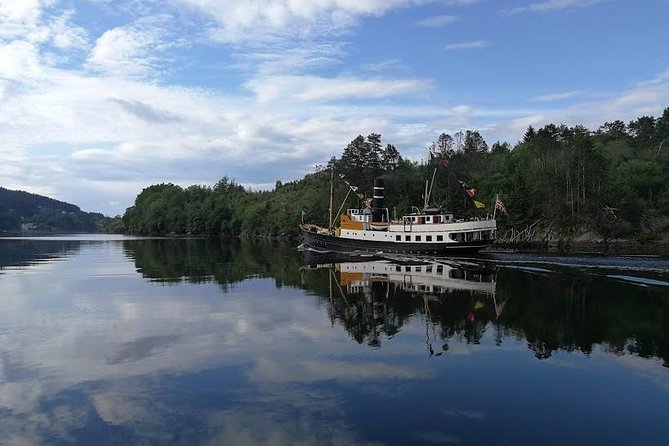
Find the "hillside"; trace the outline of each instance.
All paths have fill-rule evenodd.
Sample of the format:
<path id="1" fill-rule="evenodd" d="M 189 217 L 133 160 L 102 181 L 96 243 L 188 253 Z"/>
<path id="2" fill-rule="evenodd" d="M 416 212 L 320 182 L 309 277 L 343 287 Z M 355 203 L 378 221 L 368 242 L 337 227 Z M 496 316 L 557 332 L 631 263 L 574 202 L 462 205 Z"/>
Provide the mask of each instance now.
<path id="1" fill-rule="evenodd" d="M 103 214 L 83 212 L 78 206 L 43 196 L 22 191 L 11 190 L 0 187 L 0 232 L 13 232 L 22 230 L 27 230 L 43 232 L 97 232 L 107 218 Z"/>

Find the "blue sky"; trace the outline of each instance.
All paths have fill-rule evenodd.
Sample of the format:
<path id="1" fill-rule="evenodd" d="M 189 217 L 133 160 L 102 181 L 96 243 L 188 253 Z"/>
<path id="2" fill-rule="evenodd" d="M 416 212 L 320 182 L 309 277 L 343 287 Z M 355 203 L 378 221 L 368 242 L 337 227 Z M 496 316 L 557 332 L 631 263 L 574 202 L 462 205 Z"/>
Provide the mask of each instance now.
<path id="1" fill-rule="evenodd" d="M 381 133 L 385 143 L 394 143 L 404 155 L 416 160 L 426 155 L 426 146 L 442 132 L 478 129 L 490 144 L 499 139 L 515 143 L 529 124 L 539 126 L 548 123 L 582 124 L 594 129 L 606 121 L 660 114 L 669 104 L 669 49 L 666 32 L 669 0 L 530 0 L 520 1 L 464 0 L 120 0 L 0 0 L 0 186 L 44 194 L 110 215 L 121 214 L 143 187 L 160 182 L 211 185 L 224 175 L 252 188 L 270 188 L 277 180 L 296 180 L 337 154 L 358 134 Z"/>

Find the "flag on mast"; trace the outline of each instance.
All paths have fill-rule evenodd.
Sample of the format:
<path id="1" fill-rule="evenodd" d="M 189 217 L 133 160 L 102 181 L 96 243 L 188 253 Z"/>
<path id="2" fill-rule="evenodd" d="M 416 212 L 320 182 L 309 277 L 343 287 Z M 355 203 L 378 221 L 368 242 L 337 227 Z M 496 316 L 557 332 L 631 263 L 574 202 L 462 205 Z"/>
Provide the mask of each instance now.
<path id="1" fill-rule="evenodd" d="M 496 198 L 495 209 L 496 211 L 500 211 L 508 217 L 509 217 L 509 214 L 506 207 L 502 201 L 499 196 L 499 194 L 497 194 Z"/>

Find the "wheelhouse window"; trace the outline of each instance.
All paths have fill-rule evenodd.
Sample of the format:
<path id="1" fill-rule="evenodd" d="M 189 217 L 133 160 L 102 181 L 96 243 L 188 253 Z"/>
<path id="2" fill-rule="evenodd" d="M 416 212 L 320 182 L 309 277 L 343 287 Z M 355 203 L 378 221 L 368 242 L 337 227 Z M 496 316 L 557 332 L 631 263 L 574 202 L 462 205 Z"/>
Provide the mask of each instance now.
<path id="1" fill-rule="evenodd" d="M 465 241 L 465 233 L 460 232 L 458 233 L 450 233 L 449 236 L 451 239 L 451 240 L 459 242 Z"/>

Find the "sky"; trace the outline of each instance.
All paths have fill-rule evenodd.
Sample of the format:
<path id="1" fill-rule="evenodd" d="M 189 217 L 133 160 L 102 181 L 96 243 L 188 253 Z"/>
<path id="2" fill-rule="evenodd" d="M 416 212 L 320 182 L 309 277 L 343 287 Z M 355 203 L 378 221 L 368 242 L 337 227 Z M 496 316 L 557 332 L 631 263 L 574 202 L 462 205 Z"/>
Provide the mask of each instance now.
<path id="1" fill-rule="evenodd" d="M 497 140 L 516 143 L 529 125 L 580 124 L 594 130 L 604 122 L 621 119 L 627 122 L 643 115 L 659 116 L 669 104 L 669 0 L 97 0 L 0 0 L 0 186 L 45 195 L 111 216 L 123 213 L 145 186 L 164 182 L 212 185 L 225 176 L 254 190 L 271 189 L 277 181 L 297 180 L 342 151 L 359 134 L 379 133 L 412 161 L 426 156 L 426 147 L 442 133 L 477 129 L 490 145 Z"/>

